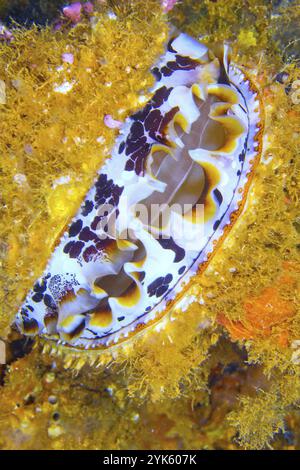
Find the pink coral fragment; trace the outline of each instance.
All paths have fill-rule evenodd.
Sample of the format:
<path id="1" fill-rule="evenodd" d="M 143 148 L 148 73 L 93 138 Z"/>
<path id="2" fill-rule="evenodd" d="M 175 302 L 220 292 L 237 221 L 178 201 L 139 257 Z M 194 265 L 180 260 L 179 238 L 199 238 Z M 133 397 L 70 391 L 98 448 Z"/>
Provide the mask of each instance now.
<path id="1" fill-rule="evenodd" d="M 10 30 L 4 25 L 0 22 L 0 40 L 4 40 L 5 41 L 10 42 L 15 39 L 14 38 L 14 37 Z"/>
<path id="2" fill-rule="evenodd" d="M 175 5 L 177 2 L 177 0 L 161 0 L 161 4 L 164 12 L 166 13 L 172 10 Z"/>
<path id="3" fill-rule="evenodd" d="M 88 2 L 87 2 L 83 4 L 83 8 L 86 13 L 90 14 L 92 13 L 94 8 L 92 3 L 90 1 Z"/>
<path id="4" fill-rule="evenodd" d="M 80 20 L 81 16 L 82 6 L 80 2 L 75 2 L 63 8 L 63 14 L 74 23 L 78 23 Z"/>
<path id="5" fill-rule="evenodd" d="M 63 52 L 62 57 L 63 62 L 70 64 L 73 64 L 74 62 L 74 55 L 71 53 L 64 53 Z"/>
<path id="6" fill-rule="evenodd" d="M 122 126 L 122 122 L 114 119 L 113 118 L 111 115 L 107 114 L 104 118 L 104 124 L 109 128 L 113 129 L 118 128 L 118 129 Z"/>

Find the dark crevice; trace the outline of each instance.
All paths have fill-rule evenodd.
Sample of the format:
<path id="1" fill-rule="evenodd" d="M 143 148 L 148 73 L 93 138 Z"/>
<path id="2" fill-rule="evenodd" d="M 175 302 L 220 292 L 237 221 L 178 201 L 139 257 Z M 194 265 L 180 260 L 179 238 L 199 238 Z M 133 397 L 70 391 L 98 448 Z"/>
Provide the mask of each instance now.
<path id="1" fill-rule="evenodd" d="M 0 8 L 0 17 L 3 22 L 9 26 L 15 22 L 26 27 L 30 26 L 34 23 L 41 26 L 44 26 L 48 23 L 52 23 L 59 15 L 61 8 L 67 3 L 63 0 L 11 0 L 10 2 L 6 2 L 6 5 Z"/>
<path id="2" fill-rule="evenodd" d="M 22 335 L 15 330 L 11 330 L 8 339 L 4 341 L 5 345 L 5 364 L 0 364 L 0 386 L 4 386 L 5 377 L 8 370 L 8 366 L 29 354 L 32 350 L 34 340 L 27 336 Z"/>

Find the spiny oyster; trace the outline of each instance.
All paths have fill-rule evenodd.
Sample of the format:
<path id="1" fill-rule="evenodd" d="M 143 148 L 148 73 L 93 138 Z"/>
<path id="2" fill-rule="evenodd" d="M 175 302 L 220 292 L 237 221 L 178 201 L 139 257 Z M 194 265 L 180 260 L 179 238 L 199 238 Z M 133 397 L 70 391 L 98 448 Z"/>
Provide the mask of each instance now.
<path id="1" fill-rule="evenodd" d="M 215 54 L 204 45 L 183 33 L 169 42 L 167 51 L 153 71 L 157 80 L 151 99 L 142 110 L 127 119 L 121 131 L 111 157 L 101 169 L 94 185 L 88 193 L 81 207 L 57 246 L 41 278 L 36 282 L 16 316 L 16 325 L 26 335 L 40 335 L 80 348 L 102 347 L 124 339 L 162 316 L 190 278 L 207 260 L 232 224 L 243 204 L 249 184 L 249 178 L 259 151 L 260 116 L 257 95 L 247 78 L 236 66 L 230 63 L 228 46 Z"/>

